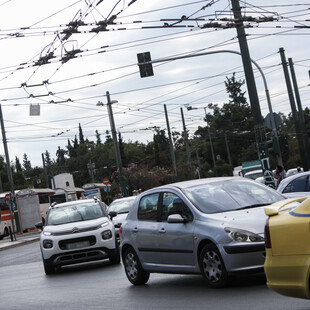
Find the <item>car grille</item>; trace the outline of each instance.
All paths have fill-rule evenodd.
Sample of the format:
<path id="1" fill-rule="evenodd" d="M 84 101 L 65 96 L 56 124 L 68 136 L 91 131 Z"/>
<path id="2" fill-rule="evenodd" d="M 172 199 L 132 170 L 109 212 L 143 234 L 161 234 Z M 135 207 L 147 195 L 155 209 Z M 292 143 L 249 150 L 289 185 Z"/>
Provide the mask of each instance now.
<path id="1" fill-rule="evenodd" d="M 90 226 L 82 228 L 78 228 L 76 227 L 72 229 L 65 230 L 54 232 L 53 233 L 54 236 L 68 235 L 69 234 L 75 233 L 79 233 L 91 231 L 97 230 L 99 228 L 97 224 L 96 226 Z"/>
<path id="2" fill-rule="evenodd" d="M 69 250 L 78 249 L 80 248 L 92 246 L 96 244 L 96 237 L 94 236 L 88 236 L 86 237 L 76 238 L 63 240 L 59 241 L 59 248 L 63 250 Z"/>

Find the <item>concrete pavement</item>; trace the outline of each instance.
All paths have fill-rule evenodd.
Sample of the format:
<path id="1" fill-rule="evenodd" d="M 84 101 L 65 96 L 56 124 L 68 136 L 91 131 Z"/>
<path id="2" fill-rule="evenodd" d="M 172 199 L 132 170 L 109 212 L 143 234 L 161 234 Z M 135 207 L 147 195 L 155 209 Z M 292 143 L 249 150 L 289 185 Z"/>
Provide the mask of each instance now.
<path id="1" fill-rule="evenodd" d="M 3 240 L 0 240 L 0 251 L 10 248 L 23 245 L 29 243 L 37 241 L 40 239 L 40 235 L 41 231 L 35 231 L 33 232 L 29 232 L 20 234 L 16 234 L 16 240 L 11 241 L 11 240 L 10 236 L 4 237 Z"/>

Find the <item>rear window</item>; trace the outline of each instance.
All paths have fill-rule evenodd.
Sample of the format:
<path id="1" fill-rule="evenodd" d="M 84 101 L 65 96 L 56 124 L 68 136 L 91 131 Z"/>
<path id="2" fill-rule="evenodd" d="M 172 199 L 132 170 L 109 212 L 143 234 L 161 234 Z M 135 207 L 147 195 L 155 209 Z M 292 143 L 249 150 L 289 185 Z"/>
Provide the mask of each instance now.
<path id="1" fill-rule="evenodd" d="M 254 181 L 242 180 L 234 180 L 209 183 L 188 188 L 183 190 L 186 195 L 199 210 L 205 213 L 214 213 L 230 211 L 256 205 L 267 205 L 284 199 L 284 197 L 274 190 L 266 186 L 260 184 Z"/>

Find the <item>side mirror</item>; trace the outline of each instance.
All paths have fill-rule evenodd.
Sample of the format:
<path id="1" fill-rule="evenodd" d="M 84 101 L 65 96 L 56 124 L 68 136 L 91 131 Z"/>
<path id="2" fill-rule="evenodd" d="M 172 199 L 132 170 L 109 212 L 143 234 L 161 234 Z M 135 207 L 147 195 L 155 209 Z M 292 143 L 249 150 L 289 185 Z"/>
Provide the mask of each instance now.
<path id="1" fill-rule="evenodd" d="M 169 215 L 167 219 L 167 222 L 170 223 L 184 223 L 187 221 L 179 214 L 171 214 L 173 215 Z"/>
<path id="2" fill-rule="evenodd" d="M 107 214 L 110 216 L 111 220 L 112 218 L 117 216 L 117 212 L 113 211 L 111 211 Z"/>
<path id="3" fill-rule="evenodd" d="M 39 229 L 43 230 L 43 223 L 41 222 L 39 222 L 35 224 L 35 227 Z"/>

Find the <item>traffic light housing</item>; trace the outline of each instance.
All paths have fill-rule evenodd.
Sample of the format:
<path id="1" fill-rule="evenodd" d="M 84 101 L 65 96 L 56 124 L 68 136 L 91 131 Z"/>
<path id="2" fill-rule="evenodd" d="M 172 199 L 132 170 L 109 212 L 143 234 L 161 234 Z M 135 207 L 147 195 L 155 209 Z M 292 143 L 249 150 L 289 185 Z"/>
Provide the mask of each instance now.
<path id="1" fill-rule="evenodd" d="M 276 154 L 280 154 L 280 148 L 279 141 L 277 137 L 273 137 L 272 139 L 267 141 L 268 151 L 271 152 L 275 153 Z"/>
<path id="2" fill-rule="evenodd" d="M 147 63 L 151 61 L 151 57 L 150 52 L 143 52 L 145 53 L 141 53 L 137 54 L 138 64 L 140 72 L 140 76 L 141 78 L 145 77 L 154 76 L 152 63 Z"/>
<path id="3" fill-rule="evenodd" d="M 280 136 L 279 139 L 280 149 L 282 153 L 283 153 L 287 152 L 289 148 L 288 145 L 287 138 L 284 136 Z"/>

